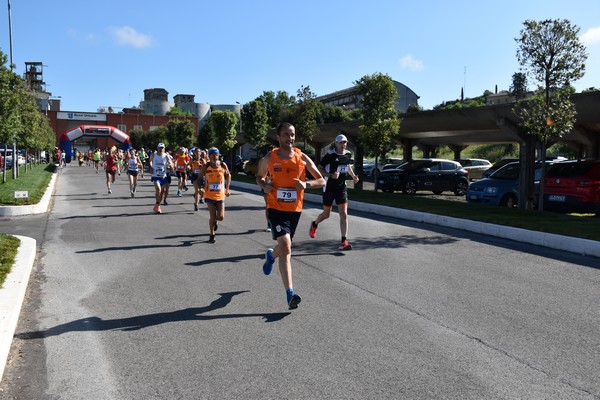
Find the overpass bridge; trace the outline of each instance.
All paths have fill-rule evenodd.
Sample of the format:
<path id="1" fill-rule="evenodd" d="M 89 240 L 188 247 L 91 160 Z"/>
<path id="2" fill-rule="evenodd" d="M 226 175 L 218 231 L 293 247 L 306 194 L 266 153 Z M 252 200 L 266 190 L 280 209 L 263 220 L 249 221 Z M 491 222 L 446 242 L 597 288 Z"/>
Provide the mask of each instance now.
<path id="1" fill-rule="evenodd" d="M 532 139 L 518 128 L 518 118 L 512 110 L 513 104 L 505 104 L 481 107 L 458 109 L 425 111 L 403 115 L 398 142 L 405 147 L 404 159 L 412 159 L 412 147 L 416 145 L 423 148 L 426 154 L 434 151 L 436 147 L 447 145 L 455 151 L 455 158 L 460 158 L 460 152 L 469 145 L 486 144 L 517 143 L 523 147 Z M 562 137 L 559 142 L 567 143 L 576 150 L 579 156 L 600 159 L 600 92 L 574 94 L 571 98 L 576 105 L 577 120 L 572 130 Z M 317 153 L 332 142 L 339 131 L 345 132 L 352 144 L 358 144 L 360 121 L 346 121 L 342 122 L 319 125 L 319 131 L 310 143 L 315 146 Z M 362 159 L 362 152 L 359 145 L 356 149 L 356 160 Z"/>

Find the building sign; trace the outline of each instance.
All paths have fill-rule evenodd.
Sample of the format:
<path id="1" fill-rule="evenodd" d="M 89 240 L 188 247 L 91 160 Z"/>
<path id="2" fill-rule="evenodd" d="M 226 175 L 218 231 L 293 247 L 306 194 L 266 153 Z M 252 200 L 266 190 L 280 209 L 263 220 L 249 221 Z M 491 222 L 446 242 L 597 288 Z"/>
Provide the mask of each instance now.
<path id="1" fill-rule="evenodd" d="M 77 120 L 80 121 L 106 121 L 106 114 L 98 113 L 93 113 L 71 112 L 57 112 L 57 119 Z"/>

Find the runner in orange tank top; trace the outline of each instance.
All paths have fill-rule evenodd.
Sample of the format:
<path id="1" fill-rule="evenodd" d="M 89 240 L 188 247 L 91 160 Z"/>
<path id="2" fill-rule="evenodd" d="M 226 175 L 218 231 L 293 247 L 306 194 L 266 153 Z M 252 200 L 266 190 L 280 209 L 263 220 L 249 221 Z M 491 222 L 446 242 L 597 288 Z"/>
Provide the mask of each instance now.
<path id="1" fill-rule="evenodd" d="M 301 300 L 300 296 L 294 292 L 293 286 L 291 260 L 291 252 L 292 240 L 302 211 L 304 191 L 307 187 L 321 187 L 325 186 L 325 180 L 312 160 L 299 149 L 294 147 L 295 137 L 295 127 L 288 123 L 283 123 L 278 126 L 276 137 L 279 143 L 278 147 L 261 159 L 259 163 L 256 175 L 256 181 L 267 197 L 267 215 L 273 238 L 277 243 L 275 249 L 268 249 L 263 266 L 263 271 L 266 276 L 270 274 L 276 258 L 279 258 L 279 268 L 287 298 L 287 302 L 290 309 L 296 309 Z M 306 170 L 316 179 L 306 180 Z M 268 173 L 269 183 L 266 179 Z"/>
<path id="2" fill-rule="evenodd" d="M 186 181 L 187 177 L 187 171 L 190 160 L 190 158 L 187 153 L 187 149 L 180 147 L 177 151 L 175 158 L 174 156 L 175 161 L 176 175 L 178 179 L 178 187 L 177 196 L 181 197 L 184 191 L 187 191 Z"/>
<path id="3" fill-rule="evenodd" d="M 210 213 L 209 223 L 210 231 L 209 243 L 215 243 L 215 233 L 218 228 L 218 221 L 222 221 L 224 217 L 225 206 L 224 201 L 225 197 L 229 197 L 230 193 L 229 188 L 231 180 L 230 174 L 227 165 L 219 160 L 219 151 L 216 147 L 211 147 L 208 152 L 210 161 L 202 167 L 199 178 L 201 183 L 205 177 L 205 183 L 201 190 L 204 194 L 204 198 Z"/>

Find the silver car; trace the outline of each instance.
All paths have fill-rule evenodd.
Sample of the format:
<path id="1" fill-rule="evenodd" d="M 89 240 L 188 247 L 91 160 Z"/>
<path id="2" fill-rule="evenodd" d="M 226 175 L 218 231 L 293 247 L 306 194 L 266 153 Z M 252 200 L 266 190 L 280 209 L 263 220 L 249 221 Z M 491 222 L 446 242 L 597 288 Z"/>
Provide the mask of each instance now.
<path id="1" fill-rule="evenodd" d="M 463 168 L 469 172 L 469 180 L 482 179 L 484 172 L 488 170 L 493 165 L 490 161 L 483 159 L 478 159 L 469 158 L 465 159 L 461 159 L 457 160 L 463 167 Z"/>

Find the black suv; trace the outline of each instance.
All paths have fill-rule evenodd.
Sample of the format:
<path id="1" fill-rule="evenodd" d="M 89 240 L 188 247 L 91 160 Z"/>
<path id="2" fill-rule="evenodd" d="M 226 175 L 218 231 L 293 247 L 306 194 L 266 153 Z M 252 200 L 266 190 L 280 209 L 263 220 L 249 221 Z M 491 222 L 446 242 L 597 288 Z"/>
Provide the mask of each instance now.
<path id="1" fill-rule="evenodd" d="M 378 180 L 378 188 L 386 192 L 391 192 L 399 190 L 406 194 L 414 194 L 419 190 L 431 191 L 435 194 L 440 194 L 444 191 L 452 191 L 458 196 L 464 196 L 469 185 L 468 172 L 457 162 L 444 159 L 417 159 L 406 163 L 395 169 L 384 170 L 380 174 Z"/>

